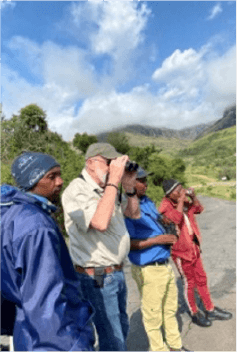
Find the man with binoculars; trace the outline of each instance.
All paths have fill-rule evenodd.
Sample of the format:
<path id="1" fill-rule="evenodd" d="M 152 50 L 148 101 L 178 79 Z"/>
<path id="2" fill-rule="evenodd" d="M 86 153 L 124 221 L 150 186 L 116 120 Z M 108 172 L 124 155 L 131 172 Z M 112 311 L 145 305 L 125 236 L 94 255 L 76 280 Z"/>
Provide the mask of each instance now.
<path id="1" fill-rule="evenodd" d="M 126 285 L 123 270 L 123 263 L 130 249 L 130 241 L 128 232 L 126 228 L 123 215 L 135 218 L 140 217 L 139 203 L 135 192 L 136 172 L 137 164 L 130 162 L 128 156 L 119 154 L 109 143 L 96 143 L 89 146 L 85 156 L 86 164 L 78 178 L 74 179 L 65 190 L 62 197 L 65 219 L 65 226 L 70 239 L 70 253 L 81 284 L 82 294 L 95 308 L 94 322 L 98 335 L 100 351 L 121 351 L 126 350 L 126 340 L 129 324 L 126 309 Z M 120 182 L 127 195 L 127 199 L 119 197 L 119 186 Z"/>
<path id="2" fill-rule="evenodd" d="M 196 324 L 203 327 L 207 327 L 211 326 L 213 320 L 227 320 L 233 317 L 231 313 L 214 306 L 207 283 L 207 277 L 202 262 L 200 245 L 201 241 L 201 235 L 195 218 L 195 214 L 200 214 L 204 209 L 195 194 L 192 188 L 185 190 L 176 179 L 163 180 L 163 187 L 165 195 L 158 210 L 178 226 L 179 239 L 172 248 L 172 257 L 182 278 L 184 283 L 185 297 L 192 317 L 192 321 Z M 205 308 L 205 315 L 198 308 L 195 298 L 195 290 L 196 288 Z"/>
<path id="3" fill-rule="evenodd" d="M 132 263 L 132 275 L 137 284 L 141 295 L 142 303 L 141 307 L 144 325 L 149 341 L 149 351 L 187 351 L 182 345 L 181 338 L 176 317 L 178 305 L 178 300 L 176 282 L 174 272 L 169 261 L 171 248 L 178 240 L 176 233 L 175 226 L 163 224 L 168 221 L 163 219 L 157 210 L 155 204 L 146 195 L 148 173 L 143 169 L 140 166 L 137 171 L 137 178 L 135 188 L 140 204 L 140 218 L 132 219 L 127 216 L 125 220 L 131 239 L 131 250 L 129 254 L 129 258 Z M 163 327 L 165 334 L 165 340 L 163 339 L 161 327 Z"/>

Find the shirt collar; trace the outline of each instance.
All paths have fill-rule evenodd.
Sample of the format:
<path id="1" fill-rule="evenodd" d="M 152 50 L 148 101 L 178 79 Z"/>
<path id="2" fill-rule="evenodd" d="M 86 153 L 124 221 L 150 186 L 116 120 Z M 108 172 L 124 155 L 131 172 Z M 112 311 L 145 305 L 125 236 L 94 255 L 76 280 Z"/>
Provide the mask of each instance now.
<path id="1" fill-rule="evenodd" d="M 165 198 L 176 208 L 178 204 L 179 203 L 174 202 L 173 200 L 168 197 Z"/>
<path id="2" fill-rule="evenodd" d="M 145 203 L 147 199 L 147 196 L 143 195 L 145 196 L 140 197 L 140 203 Z"/>

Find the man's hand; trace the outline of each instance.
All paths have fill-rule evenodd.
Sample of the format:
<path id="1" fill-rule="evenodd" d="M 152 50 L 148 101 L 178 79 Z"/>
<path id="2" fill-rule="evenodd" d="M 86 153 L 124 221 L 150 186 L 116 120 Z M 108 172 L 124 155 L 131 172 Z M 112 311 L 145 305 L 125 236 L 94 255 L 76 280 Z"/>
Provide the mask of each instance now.
<path id="1" fill-rule="evenodd" d="M 136 184 L 136 180 L 137 172 L 135 171 L 131 172 L 125 171 L 123 175 L 122 180 L 121 180 L 123 188 L 124 188 L 125 192 L 133 192 Z"/>
<path id="2" fill-rule="evenodd" d="M 178 239 L 177 236 L 170 234 L 163 234 L 165 235 L 160 235 L 156 237 L 156 240 L 157 244 L 161 244 L 172 245 L 176 243 Z"/>
<path id="3" fill-rule="evenodd" d="M 183 187 L 180 192 L 180 195 L 179 196 L 177 209 L 178 211 L 183 212 L 183 207 L 185 202 L 188 203 L 189 201 L 188 197 L 187 199 L 186 191 Z"/>
<path id="4" fill-rule="evenodd" d="M 111 161 L 109 171 L 109 176 L 108 183 L 112 183 L 116 185 L 118 185 L 120 182 L 123 176 L 125 168 L 126 163 L 129 159 L 130 158 L 126 155 L 121 156 Z"/>
<path id="5" fill-rule="evenodd" d="M 160 221 L 162 221 L 160 222 L 164 225 L 169 225 L 173 222 L 165 215 L 163 214 L 160 216 L 162 216 Z"/>
<path id="6" fill-rule="evenodd" d="M 135 219 L 139 219 L 141 215 L 140 214 L 140 208 L 139 201 L 137 197 L 135 188 L 136 184 L 136 180 L 137 172 L 135 171 L 130 172 L 126 171 L 125 171 L 121 181 L 122 185 L 123 188 L 126 193 L 130 193 L 134 196 L 128 197 L 126 210 L 124 211 L 124 215 L 131 218 Z"/>
<path id="7" fill-rule="evenodd" d="M 140 250 L 152 247 L 158 245 L 172 245 L 176 243 L 177 242 L 177 238 L 175 235 L 171 235 L 165 234 L 163 235 L 159 235 L 155 237 L 148 238 L 143 240 L 139 240 L 131 239 L 131 250 Z"/>
<path id="8" fill-rule="evenodd" d="M 186 201 L 187 199 L 186 194 L 186 190 L 182 188 L 180 192 L 179 201 Z"/>
<path id="9" fill-rule="evenodd" d="M 200 206 L 200 210 L 196 213 L 199 213 L 203 211 L 204 209 L 202 205 L 198 199 L 195 193 L 195 190 L 193 188 L 189 188 L 190 191 L 191 189 L 190 199 L 191 197 L 192 203 L 195 206 Z"/>
<path id="10" fill-rule="evenodd" d="M 194 188 L 190 188 L 192 187 L 188 188 L 188 190 L 191 192 L 187 195 L 189 195 L 191 199 L 195 198 L 196 196 Z"/>

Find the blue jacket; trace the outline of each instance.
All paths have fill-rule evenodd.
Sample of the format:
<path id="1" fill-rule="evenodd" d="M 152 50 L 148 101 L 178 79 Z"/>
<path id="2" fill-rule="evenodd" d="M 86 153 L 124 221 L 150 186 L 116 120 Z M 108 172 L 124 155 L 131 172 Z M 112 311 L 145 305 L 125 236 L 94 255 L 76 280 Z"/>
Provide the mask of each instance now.
<path id="1" fill-rule="evenodd" d="M 154 203 L 146 196 L 140 197 L 140 209 L 141 217 L 138 219 L 125 218 L 125 222 L 131 239 L 137 239 L 142 240 L 159 235 L 165 234 L 165 230 L 159 221 L 159 214 Z M 129 258 L 132 263 L 136 265 L 146 265 L 153 262 L 158 261 L 164 261 L 170 257 L 170 245 L 156 245 L 151 247 L 139 250 L 131 250 L 129 254 Z"/>
<path id="2" fill-rule="evenodd" d="M 64 240 L 55 222 L 50 215 L 57 208 L 46 199 L 41 197 L 37 198 L 11 186 L 3 185 L 1 189 L 1 283 L 2 295 L 8 300 L 15 303 L 17 308 L 14 329 L 14 348 L 18 351 L 53 351 L 57 350 L 66 351 L 93 350 L 94 336 L 91 322 L 92 308 L 88 302 L 81 299 L 80 285 Z"/>

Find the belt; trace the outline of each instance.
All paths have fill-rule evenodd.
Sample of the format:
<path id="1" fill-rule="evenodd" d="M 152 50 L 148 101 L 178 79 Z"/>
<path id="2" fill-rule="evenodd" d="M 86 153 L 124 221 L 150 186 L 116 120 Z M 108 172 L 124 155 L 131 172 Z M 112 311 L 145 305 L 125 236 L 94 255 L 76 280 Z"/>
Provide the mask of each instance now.
<path id="1" fill-rule="evenodd" d="M 84 268 L 80 266 L 76 265 L 75 266 L 75 270 L 79 273 L 88 274 L 86 275 L 94 276 L 96 274 L 95 271 L 96 268 L 94 267 L 90 267 Z M 104 267 L 100 267 L 100 268 L 104 275 L 105 274 L 109 274 L 115 271 L 121 271 L 123 267 L 123 263 L 119 265 L 115 265 Z"/>
<path id="2" fill-rule="evenodd" d="M 169 259 L 164 260 L 166 261 L 156 261 L 151 263 L 145 264 L 148 265 L 155 265 L 153 266 L 159 265 L 163 265 L 169 263 Z"/>

